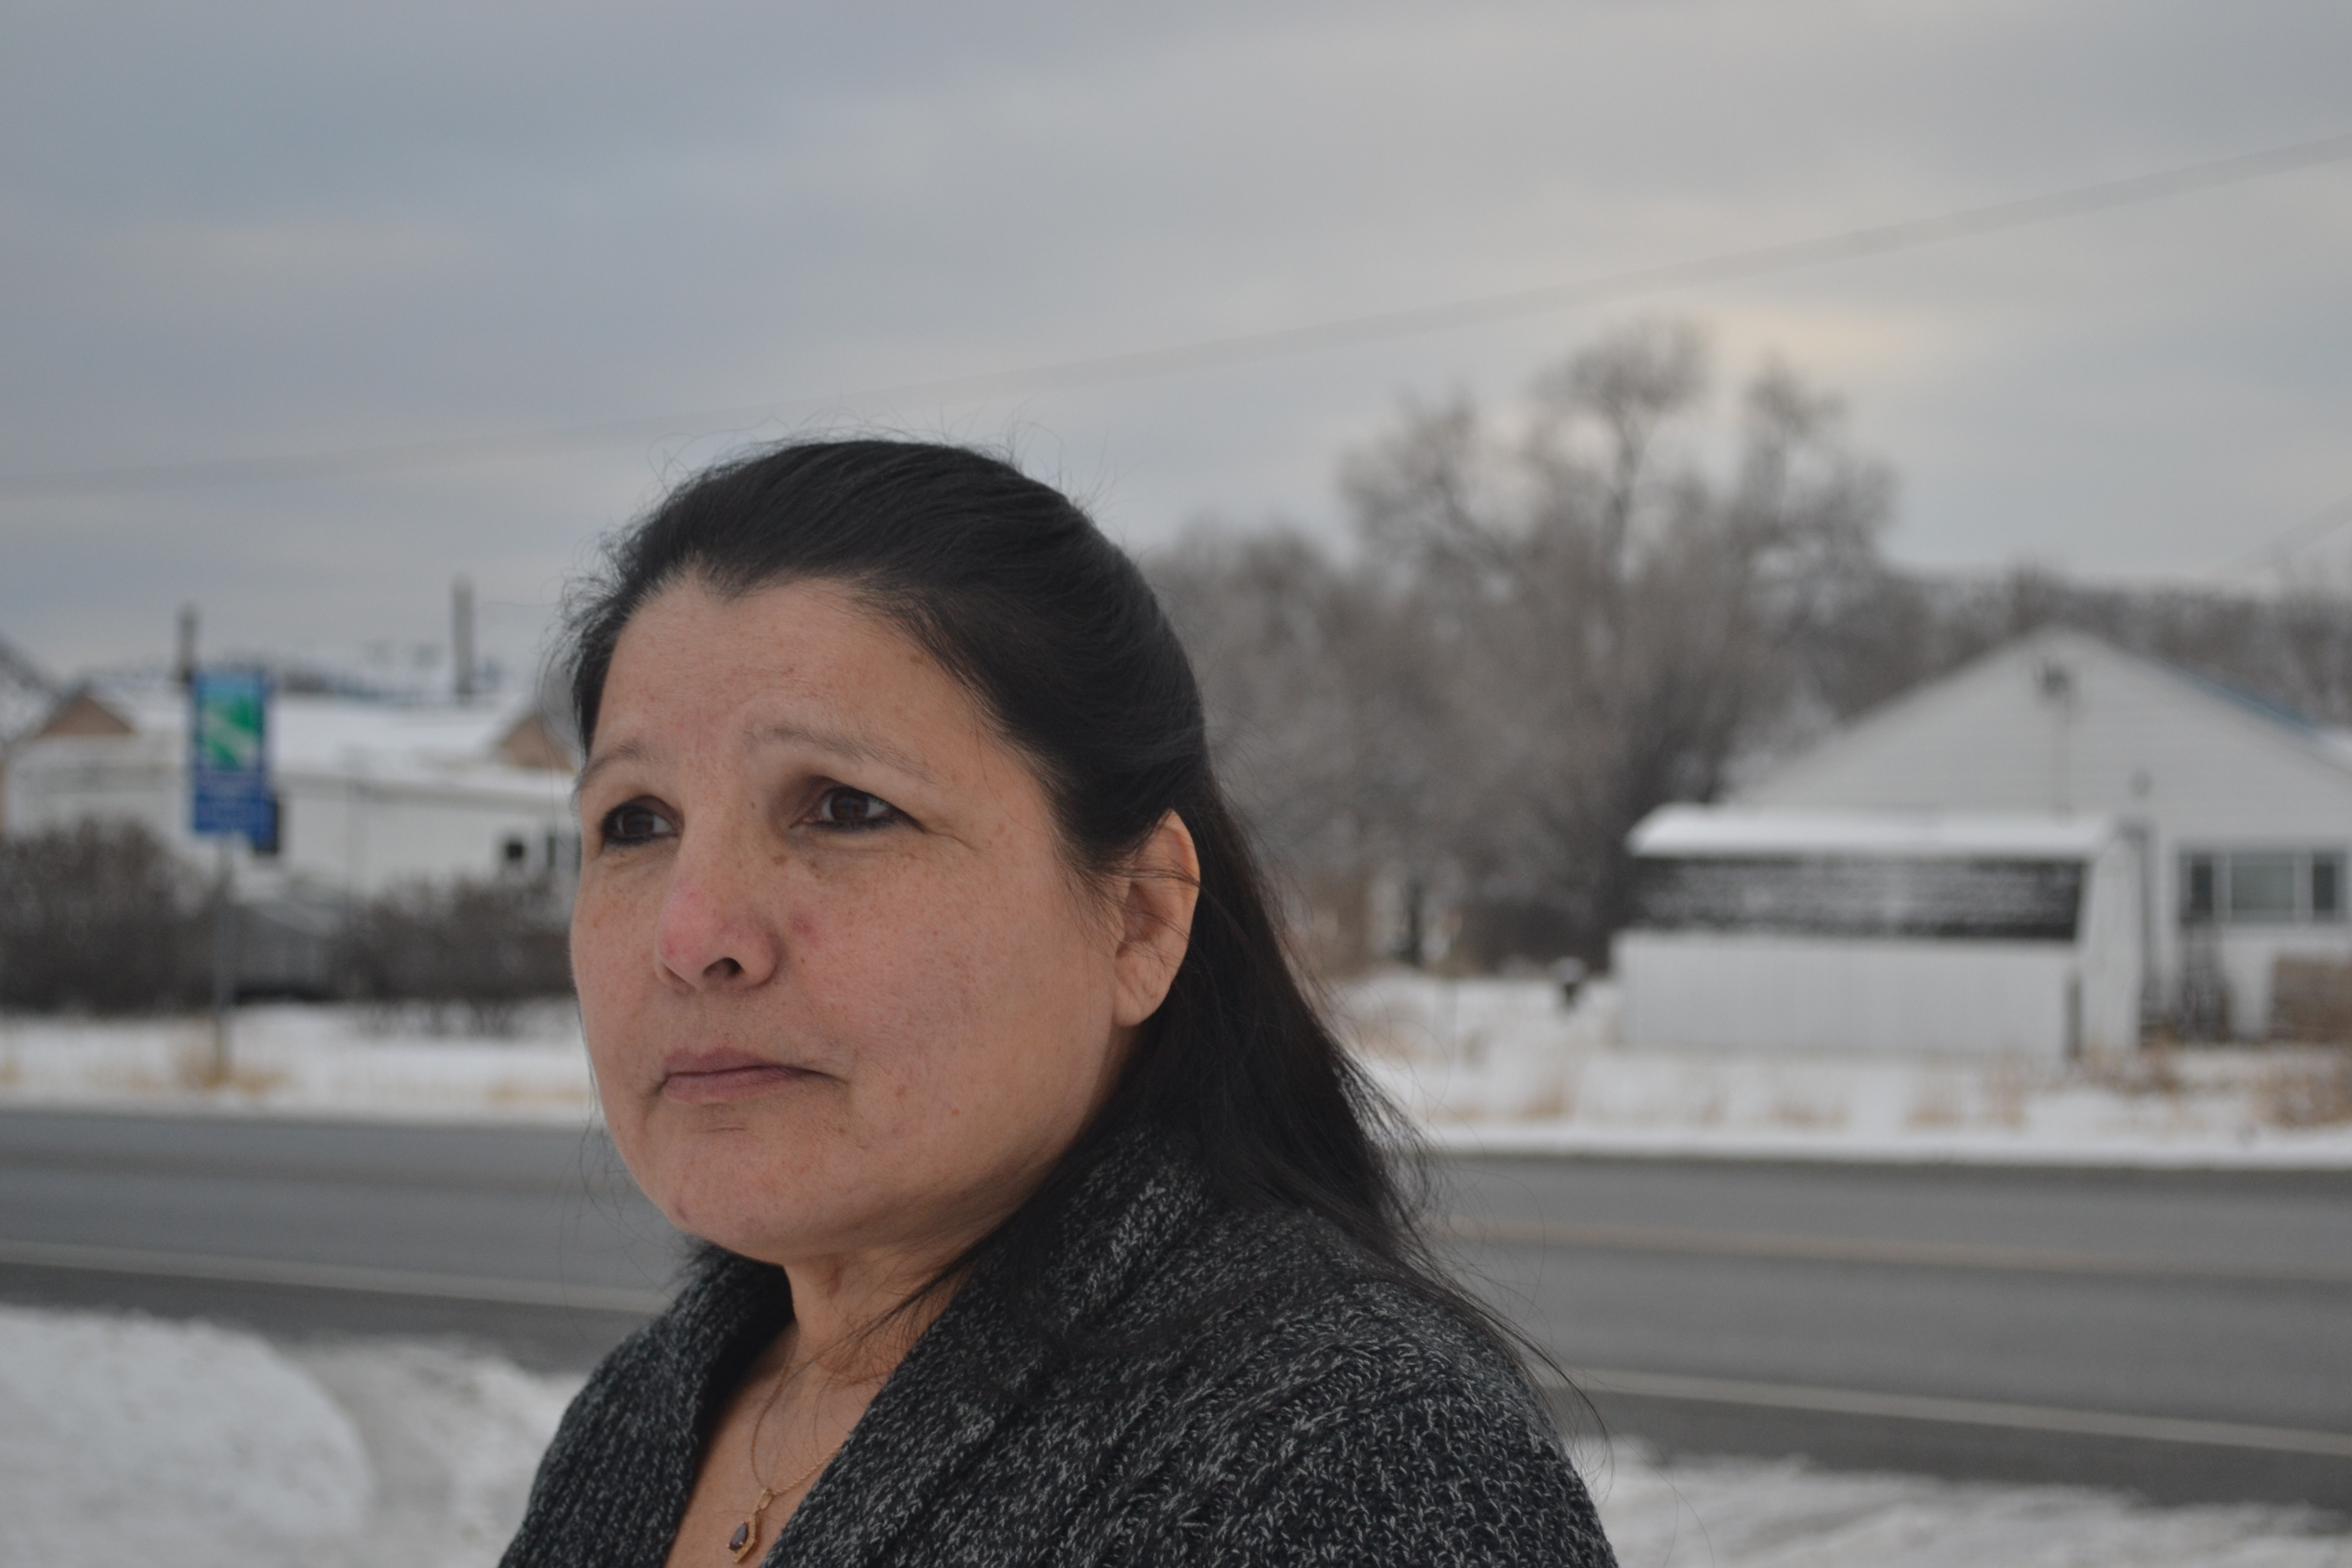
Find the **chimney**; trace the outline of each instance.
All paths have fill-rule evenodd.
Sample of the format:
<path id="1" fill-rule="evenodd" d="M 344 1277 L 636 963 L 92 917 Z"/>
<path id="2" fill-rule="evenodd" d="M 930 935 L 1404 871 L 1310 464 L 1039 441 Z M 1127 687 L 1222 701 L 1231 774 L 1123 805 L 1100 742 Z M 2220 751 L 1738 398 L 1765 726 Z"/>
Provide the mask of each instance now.
<path id="1" fill-rule="evenodd" d="M 175 680 L 183 689 L 192 688 L 197 663 L 198 618 L 197 606 L 184 603 L 178 611 L 177 639 L 174 670 Z"/>
<path id="2" fill-rule="evenodd" d="M 475 634 L 473 594 L 470 581 L 460 575 L 453 583 L 453 652 L 455 695 L 461 703 L 475 696 Z"/>

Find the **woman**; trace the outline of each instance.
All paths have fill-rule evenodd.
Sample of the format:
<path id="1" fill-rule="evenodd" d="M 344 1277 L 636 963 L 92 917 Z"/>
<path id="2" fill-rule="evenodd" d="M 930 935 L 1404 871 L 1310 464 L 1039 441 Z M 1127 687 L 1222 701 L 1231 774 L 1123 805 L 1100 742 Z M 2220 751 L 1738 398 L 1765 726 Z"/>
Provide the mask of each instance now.
<path id="1" fill-rule="evenodd" d="M 1142 577 L 1069 500 L 993 458 L 940 446 L 858 440 L 786 447 L 692 479 L 623 540 L 573 626 L 584 849 L 572 943 L 583 1021 L 612 1137 L 639 1184 L 678 1227 L 710 1243 L 674 1305 L 611 1355 L 565 1415 L 508 1565 L 1227 1563 L 1610 1563 L 1591 1505 L 1496 1329 L 1425 1261 L 1366 1119 L 1370 1099 L 1286 967 L 1255 868 L 1211 776 L 1198 693 L 1187 660 Z"/>

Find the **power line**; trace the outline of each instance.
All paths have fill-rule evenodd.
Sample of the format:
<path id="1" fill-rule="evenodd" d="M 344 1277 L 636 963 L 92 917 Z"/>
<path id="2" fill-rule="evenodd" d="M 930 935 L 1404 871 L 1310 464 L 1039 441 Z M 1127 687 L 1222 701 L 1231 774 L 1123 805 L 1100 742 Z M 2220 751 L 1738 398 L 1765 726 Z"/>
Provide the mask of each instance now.
<path id="1" fill-rule="evenodd" d="M 2352 496 L 2347 496 L 2299 521 L 2261 546 L 2242 555 L 2221 568 L 2219 574 L 2225 578 L 2243 577 L 2272 564 L 2283 566 L 2287 558 L 2299 552 L 2315 546 L 2352 520 Z"/>
<path id="2" fill-rule="evenodd" d="M 2352 159 L 2352 134 L 2340 134 L 2233 157 L 1944 214 L 1534 288 L 1303 325 L 818 397 L 562 426 L 539 431 L 345 448 L 291 455 L 0 476 L 0 497 L 45 498 L 147 493 L 311 478 L 341 478 L 459 466 L 800 417 L 848 405 L 918 401 L 956 403 L 1130 382 L 1449 331 L 1647 294 L 1768 276 L 2032 226 Z"/>

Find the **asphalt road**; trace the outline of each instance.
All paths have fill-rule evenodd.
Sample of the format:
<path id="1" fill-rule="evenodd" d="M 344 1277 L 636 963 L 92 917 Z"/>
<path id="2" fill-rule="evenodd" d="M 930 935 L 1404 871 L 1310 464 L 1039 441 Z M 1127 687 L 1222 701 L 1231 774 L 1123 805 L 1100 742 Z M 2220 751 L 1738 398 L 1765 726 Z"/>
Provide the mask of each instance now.
<path id="1" fill-rule="evenodd" d="M 1840 1467 L 2121 1487 L 2159 1500 L 2302 1500 L 2352 1517 L 2352 1176 L 1603 1161 L 1490 1161 L 1451 1165 L 1437 1206 L 1451 1215 L 1464 1269 L 1501 1310 L 1559 1360 L 1611 1432 L 1636 1434 L 1670 1449 L 1801 1454 Z"/>
<path id="2" fill-rule="evenodd" d="M 1433 1205 L 1466 1276 L 1555 1358 L 1580 1391 L 1556 1401 L 1583 1438 L 1635 1436 L 1668 1451 L 1801 1454 L 1825 1465 L 2126 1487 L 2160 1500 L 2301 1500 L 2352 1517 L 2352 1176 L 2154 1173 L 1615 1161 L 1462 1161 L 1439 1165 Z M 659 1301 L 685 1245 L 635 1192 L 602 1138 L 566 1132 L 0 1112 L 0 1300 L 128 1308 L 247 1324 L 279 1337 L 430 1333 L 487 1342 L 535 1367 L 584 1367 Z"/>

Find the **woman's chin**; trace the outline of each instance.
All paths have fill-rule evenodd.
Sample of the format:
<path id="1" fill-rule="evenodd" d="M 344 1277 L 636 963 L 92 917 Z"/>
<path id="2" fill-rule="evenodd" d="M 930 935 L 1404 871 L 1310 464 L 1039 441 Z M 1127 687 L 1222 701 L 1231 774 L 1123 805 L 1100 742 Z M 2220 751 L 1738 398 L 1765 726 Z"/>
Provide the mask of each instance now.
<path id="1" fill-rule="evenodd" d="M 678 1230 L 739 1253 L 766 1261 L 779 1261 L 794 1241 L 810 1242 L 810 1232 L 838 1229 L 815 1223 L 841 1203 L 842 1188 L 856 1185 L 852 1172 L 841 1170 L 832 1129 L 807 1118 L 758 1116 L 688 1129 L 685 1122 L 711 1121 L 709 1106 L 678 1106 L 649 1131 L 644 1165 L 631 1164 L 647 1195 Z"/>
<path id="2" fill-rule="evenodd" d="M 772 1209 L 792 1200 L 785 1194 L 768 1194 L 740 1178 L 730 1180 L 723 1172 L 689 1171 L 676 1173 L 664 1190 L 653 1194 L 657 1205 L 675 1226 L 686 1234 L 732 1251 L 766 1261 L 777 1261 Z"/>

